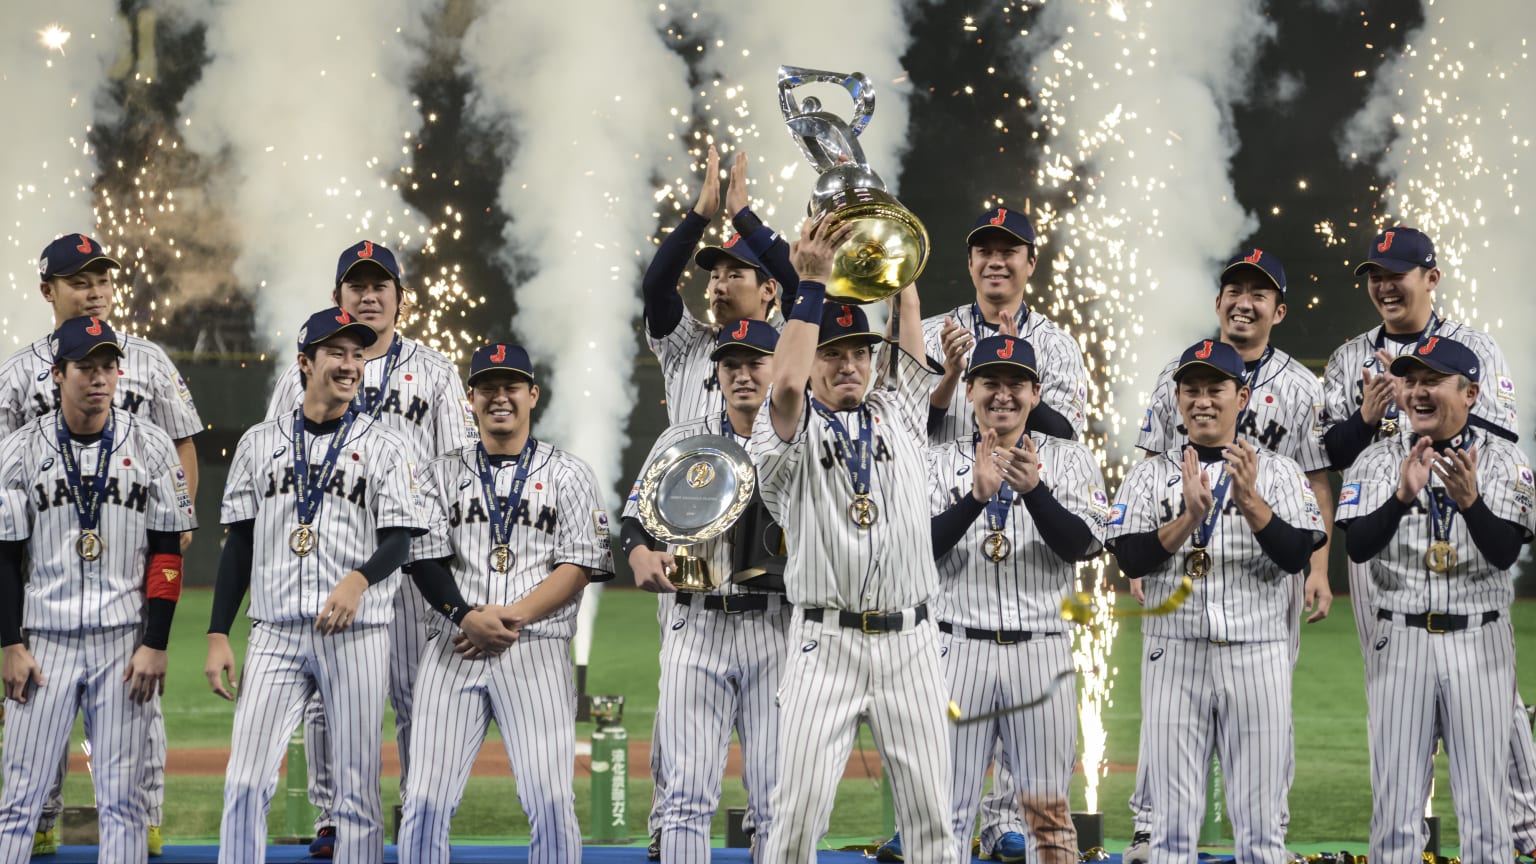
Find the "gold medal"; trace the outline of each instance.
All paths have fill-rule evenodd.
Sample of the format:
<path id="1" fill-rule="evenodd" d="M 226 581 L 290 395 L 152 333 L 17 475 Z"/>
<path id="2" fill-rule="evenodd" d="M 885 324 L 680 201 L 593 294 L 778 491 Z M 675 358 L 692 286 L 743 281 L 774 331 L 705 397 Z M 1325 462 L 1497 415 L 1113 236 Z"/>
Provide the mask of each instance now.
<path id="1" fill-rule="evenodd" d="M 878 508 L 874 501 L 866 495 L 858 495 L 848 507 L 848 514 L 851 521 L 860 529 L 866 529 L 873 525 L 878 519 Z"/>
<path id="2" fill-rule="evenodd" d="M 301 523 L 298 527 L 293 530 L 290 535 L 290 548 L 296 555 L 303 557 L 313 553 L 315 546 L 315 534 L 310 525 Z"/>
<path id="3" fill-rule="evenodd" d="M 513 557 L 512 552 L 506 544 L 497 544 L 490 553 L 490 566 L 496 573 L 503 574 L 507 573 L 511 568 Z"/>
<path id="4" fill-rule="evenodd" d="M 1389 437 L 1397 435 L 1399 430 L 1399 422 L 1397 417 L 1383 417 L 1379 425 L 1382 435 Z"/>
<path id="5" fill-rule="evenodd" d="M 1437 540 L 1432 543 L 1425 554 L 1424 561 L 1429 570 L 1438 574 L 1446 574 L 1457 564 L 1457 554 L 1454 547 L 1446 540 Z"/>
<path id="6" fill-rule="evenodd" d="M 103 545 L 98 534 L 94 531 L 89 530 L 82 532 L 75 545 L 75 550 L 80 558 L 89 562 L 94 562 L 100 558 L 103 550 Z"/>
<path id="7" fill-rule="evenodd" d="M 1011 540 L 1001 532 L 991 532 L 983 542 L 983 551 L 991 561 L 995 563 L 1001 562 L 1011 554 Z"/>
<path id="8" fill-rule="evenodd" d="M 1210 554 L 1204 549 L 1195 549 L 1186 555 L 1184 562 L 1184 569 L 1185 575 L 1192 579 L 1198 579 L 1207 577 L 1212 569 L 1212 560 Z"/>

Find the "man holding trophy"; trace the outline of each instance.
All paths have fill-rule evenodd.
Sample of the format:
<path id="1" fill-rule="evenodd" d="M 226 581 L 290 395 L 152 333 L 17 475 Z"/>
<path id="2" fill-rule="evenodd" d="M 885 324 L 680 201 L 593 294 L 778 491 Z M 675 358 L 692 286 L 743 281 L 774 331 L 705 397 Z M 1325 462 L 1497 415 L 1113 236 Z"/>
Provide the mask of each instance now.
<path id="1" fill-rule="evenodd" d="M 744 448 L 767 391 L 777 332 L 768 322 L 744 319 L 721 327 L 713 354 L 724 399 L 723 409 L 668 428 L 655 442 L 624 511 L 622 544 L 640 588 L 676 595 L 663 623 L 659 714 L 687 721 L 658 724 L 660 856 L 668 862 L 709 862 L 711 820 L 717 810 L 732 728 L 740 737 L 750 820 L 745 827 L 766 838 L 771 812 L 767 806 L 777 770 L 778 711 L 775 701 L 791 609 L 783 599 L 781 577 L 765 589 L 738 567 L 745 547 L 762 547 L 745 510 L 754 505 L 751 486 L 730 483 L 727 474 L 750 477 L 753 469 Z M 691 546 L 661 546 L 644 525 L 677 518 L 710 524 L 713 537 Z M 727 452 L 737 459 L 728 472 L 700 454 Z M 683 482 L 666 480 L 680 474 Z"/>

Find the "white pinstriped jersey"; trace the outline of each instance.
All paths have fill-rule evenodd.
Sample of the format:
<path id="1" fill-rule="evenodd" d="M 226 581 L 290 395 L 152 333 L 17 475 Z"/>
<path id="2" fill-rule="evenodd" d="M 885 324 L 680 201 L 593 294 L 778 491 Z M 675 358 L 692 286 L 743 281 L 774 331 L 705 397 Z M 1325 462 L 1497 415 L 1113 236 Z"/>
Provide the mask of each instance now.
<path id="1" fill-rule="evenodd" d="M 398 433 L 411 446 L 409 462 L 418 467 L 434 457 L 460 448 L 478 438 L 473 418 L 464 395 L 465 388 L 453 363 L 442 353 L 401 335 L 402 347 L 376 416 L 388 428 Z M 274 388 L 265 419 L 289 415 L 302 406 L 303 393 L 296 360 L 283 374 Z M 362 392 L 370 399 L 377 398 L 383 385 L 385 356 L 366 360 Z"/>
<path id="2" fill-rule="evenodd" d="M 1185 639 L 1191 638 L 1230 642 L 1289 640 L 1289 613 L 1292 589 L 1286 574 L 1263 550 L 1236 505 L 1235 495 L 1229 487 L 1226 505 L 1215 526 L 1207 548 L 1213 562 L 1209 576 L 1193 580 L 1193 593 L 1181 607 L 1168 615 L 1149 617 L 1143 624 L 1144 635 Z M 1171 450 L 1158 457 L 1141 460 L 1132 467 L 1118 493 L 1106 529 L 1106 540 L 1112 549 L 1118 537 L 1160 529 L 1184 510 L 1180 450 Z M 1256 484 L 1259 495 L 1290 526 L 1310 531 L 1314 547 L 1324 538 L 1321 514 L 1307 480 L 1294 460 L 1259 449 Z M 1192 535 L 1175 554 L 1147 576 L 1143 583 L 1148 608 L 1160 605 L 1173 593 L 1184 573 L 1184 557 L 1194 548 Z M 1214 490 L 1226 463 L 1213 461 L 1202 466 Z"/>
<path id="3" fill-rule="evenodd" d="M 187 385 L 163 349 L 148 340 L 133 335 L 119 334 L 118 341 L 125 355 L 120 359 L 120 374 L 114 404 L 162 429 L 173 439 L 184 439 L 202 431 L 203 426 Z M 57 409 L 59 396 L 50 373 L 53 363 L 54 344 L 51 335 L 40 338 L 11 355 L 0 368 L 0 432 L 16 431 L 29 421 Z"/>
<path id="4" fill-rule="evenodd" d="M 720 411 L 713 411 L 681 424 L 671 425 L 661 434 L 642 463 L 642 470 L 659 455 L 675 444 L 698 435 L 723 435 L 746 448 L 751 440 L 735 434 L 734 430 L 723 431 Z M 715 539 L 702 543 L 688 545 L 688 554 L 704 560 L 708 572 L 721 583 L 719 589 L 710 593 L 727 594 L 750 593 L 729 578 L 734 569 L 733 550 L 729 539 L 733 533 L 729 529 Z M 622 517 L 640 519 L 638 505 L 640 484 L 638 479 L 634 484 L 624 506 Z M 666 550 L 671 553 L 677 549 L 677 545 L 669 545 Z"/>
<path id="5" fill-rule="evenodd" d="M 648 345 L 657 358 L 663 372 L 668 424 L 676 425 L 710 413 L 717 413 L 724 408 L 724 399 L 716 375 L 716 363 L 708 358 L 716 346 L 717 328 L 698 318 L 685 306 L 683 316 L 674 330 L 666 336 L 658 339 L 645 328 L 645 337 Z M 774 310 L 767 321 L 781 332 L 786 320 Z"/>
<path id="6" fill-rule="evenodd" d="M 926 437 L 927 399 L 934 381 L 923 362 L 895 348 L 897 361 L 896 389 L 877 385 L 865 399 L 874 423 L 870 496 L 878 508 L 878 519 L 866 530 L 854 526 L 847 512 L 854 496 L 847 467 L 833 433 L 806 400 L 795 439 L 784 443 L 772 426 L 769 397 L 757 417 L 749 450 L 757 464 L 759 484 L 765 506 L 787 534 L 788 554 L 785 577 L 788 600 L 796 605 L 864 611 L 904 609 L 937 599 L 937 577 L 928 522 L 924 449 Z M 858 411 L 836 413 L 850 435 L 857 435 Z M 882 371 L 876 366 L 872 372 L 878 382 Z"/>
<path id="7" fill-rule="evenodd" d="M 1458 560 L 1448 574 L 1432 574 L 1423 561 L 1432 539 L 1428 503 L 1431 488 L 1444 488 L 1440 479 L 1431 472 L 1430 483 L 1401 520 L 1391 542 L 1367 564 L 1375 588 L 1374 602 L 1381 608 L 1404 613 L 1438 612 L 1461 614 L 1507 609 L 1514 598 L 1513 571 L 1493 569 L 1472 541 L 1463 518 L 1453 518 L 1449 538 Z M 1528 540 L 1536 526 L 1536 516 L 1533 512 L 1536 479 L 1523 452 L 1508 441 L 1475 429 L 1471 434 L 1477 450 L 1477 486 L 1483 500 L 1496 517 L 1522 526 Z M 1344 475 L 1335 522 L 1346 527 L 1349 520 L 1371 514 L 1393 496 L 1399 484 L 1401 464 L 1415 440 L 1411 432 L 1404 430 L 1367 448 Z"/>
<path id="8" fill-rule="evenodd" d="M 982 550 L 990 531 L 984 511 L 959 542 L 937 561 L 941 591 L 937 620 L 975 629 L 1065 632 L 1069 627 L 1061 617 L 1061 603 L 1074 585 L 1077 563 L 1062 560 L 1045 541 L 1020 496 L 1017 492 L 1007 514 L 1004 533 L 1012 543 L 1011 555 L 996 564 Z M 1090 449 L 1080 443 L 1039 434 L 1031 434 L 1039 455 L 1041 481 L 1069 513 L 1084 520 L 1094 534 L 1093 553 L 1102 548 L 1108 505 L 1102 472 Z M 976 447 L 969 437 L 928 449 L 930 504 L 932 515 L 941 513 L 971 492 Z"/>
<path id="9" fill-rule="evenodd" d="M 1266 449 L 1292 459 L 1306 472 L 1328 469 L 1329 461 L 1321 440 L 1323 396 L 1321 383 L 1317 377 L 1286 352 L 1275 349 L 1259 371 L 1259 379 L 1252 387 L 1247 408 L 1239 422 L 1238 435 L 1261 449 Z M 1163 453 L 1188 438 L 1177 408 L 1177 391 L 1171 376 L 1179 364 L 1176 357 L 1160 373 L 1138 435 L 1137 448 L 1153 453 Z"/>
<path id="10" fill-rule="evenodd" d="M 589 569 L 592 581 L 607 581 L 613 575 L 608 516 L 599 499 L 595 478 L 589 466 L 577 457 L 547 443 L 539 442 L 511 528 L 512 571 L 496 575 L 489 565 L 493 544 L 492 532 L 476 462 L 476 446 L 470 445 L 431 461 L 423 472 L 421 492 L 428 531 L 413 541 L 410 560 L 454 558 L 449 566 L 462 595 L 471 604 L 509 604 L 531 593 L 558 565 L 566 563 Z M 580 592 L 559 609 L 523 628 L 524 637 L 567 638 L 574 637 Z M 504 503 L 516 475 L 517 461 L 509 459 L 494 467 L 497 493 Z"/>
<path id="11" fill-rule="evenodd" d="M 28 541 L 24 621 L 29 630 L 63 631 L 132 625 L 142 622 L 149 531 L 180 532 L 196 529 L 196 522 L 183 471 L 167 433 L 120 408 L 114 408 L 115 433 L 100 513 L 101 558 L 87 562 L 75 552 L 81 530 L 58 447 L 54 413 L 30 422 L 0 443 L 0 541 Z M 100 440 L 87 445 L 71 442 L 85 482 L 94 477 L 103 456 Z"/>
<path id="12" fill-rule="evenodd" d="M 1400 342 L 1384 336 L 1382 325 L 1378 326 L 1351 339 L 1332 353 L 1325 371 L 1323 425 L 1324 431 L 1348 419 L 1361 405 L 1363 396 L 1362 371 L 1369 368 L 1374 376 L 1379 371 L 1375 359 L 1375 346 L 1379 337 L 1387 352 L 1395 356 L 1404 354 L 1418 346 L 1416 341 Z M 1471 413 L 1483 420 L 1506 430 L 1517 431 L 1516 392 L 1510 369 L 1496 342 L 1486 333 L 1463 323 L 1443 319 L 1432 334 L 1460 342 L 1472 350 L 1482 363 L 1480 393 Z M 1407 417 L 1400 419 L 1401 428 L 1408 428 Z M 1341 470 L 1348 466 L 1335 466 Z"/>
<path id="13" fill-rule="evenodd" d="M 242 435 L 229 470 L 221 510 L 223 525 L 255 519 L 249 617 L 256 622 L 283 623 L 316 618 L 341 578 L 367 561 L 377 547 L 376 531 L 399 526 L 419 531 L 425 526 L 403 438 L 369 417 L 358 416 L 342 447 L 314 523 L 315 551 L 301 557 L 290 550 L 290 534 L 298 525 L 297 493 L 290 442 L 294 414 L 260 423 Z M 365 591 L 355 621 L 358 626 L 388 624 L 393 618 L 393 597 L 400 576 L 395 573 Z M 318 473 L 334 433 L 316 434 L 304 432 L 310 474 Z"/>
<path id="14" fill-rule="evenodd" d="M 1035 352 L 1041 383 L 1041 401 L 1064 416 L 1076 434 L 1081 434 L 1084 428 L 1088 395 L 1088 375 L 1082 351 L 1077 342 L 1038 310 L 1030 310 L 1023 323 L 1019 337 L 1029 342 Z M 926 318 L 923 322 L 925 349 L 929 355 L 941 362 L 945 359 L 941 335 L 946 317 L 952 317 L 957 325 L 973 334 L 977 340 L 997 334 L 997 328 L 984 320 L 977 324 L 973 304 L 964 304 L 948 312 Z M 975 430 L 973 410 L 965 395 L 965 388 L 962 382 L 957 385 L 947 413 L 930 442 L 938 444 L 970 436 Z M 962 362 L 969 364 L 970 355 L 968 351 Z"/>

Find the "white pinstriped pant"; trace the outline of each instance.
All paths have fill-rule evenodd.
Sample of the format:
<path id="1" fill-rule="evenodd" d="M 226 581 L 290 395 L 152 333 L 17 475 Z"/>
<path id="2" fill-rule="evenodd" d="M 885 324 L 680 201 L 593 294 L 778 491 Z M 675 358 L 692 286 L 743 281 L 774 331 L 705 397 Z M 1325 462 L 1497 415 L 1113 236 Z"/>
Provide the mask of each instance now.
<path id="1" fill-rule="evenodd" d="M 1373 864 L 1404 864 L 1420 862 L 1427 835 L 1422 816 L 1432 783 L 1435 742 L 1442 732 L 1450 770 L 1451 791 L 1459 830 L 1462 860 L 1472 862 L 1506 861 L 1512 854 L 1507 768 L 1510 750 L 1508 708 L 1515 670 L 1512 630 L 1507 612 L 1499 621 L 1457 632 L 1433 633 L 1392 621 L 1376 620 L 1370 652 L 1366 656 L 1373 799 L 1370 857 Z"/>
<path id="2" fill-rule="evenodd" d="M 141 787 L 149 825 L 161 825 L 163 818 L 164 786 L 164 772 L 167 748 L 164 720 L 159 700 L 148 703 L 152 709 L 146 753 L 142 766 Z M 69 748 L 67 738 L 61 754 L 52 787 L 42 810 L 36 830 L 47 831 L 56 824 L 63 811 L 62 788 L 68 773 Z"/>
<path id="3" fill-rule="evenodd" d="M 710 861 L 710 822 L 718 807 L 733 725 L 739 734 L 743 757 L 743 782 L 748 794 L 748 807 L 760 844 L 771 834 L 770 796 L 777 775 L 778 709 L 774 703 L 785 653 L 792 607 L 774 600 L 769 610 L 732 613 L 702 608 L 702 598 L 694 598 L 692 606 L 674 605 L 662 654 L 660 715 L 680 720 L 662 725 L 658 731 L 663 740 L 661 761 L 665 790 L 661 816 L 662 860 L 675 864 Z"/>
<path id="4" fill-rule="evenodd" d="M 85 731 L 93 745 L 93 783 L 97 801 L 100 835 L 100 862 L 143 862 L 147 857 L 147 820 L 141 788 L 142 766 L 148 748 L 151 708 L 130 699 L 123 672 L 140 642 L 141 627 L 126 626 L 69 632 L 28 632 L 30 650 L 41 671 L 45 685 L 33 688 L 27 703 L 6 702 L 6 739 L 3 756 L 3 793 L 0 797 L 0 862 L 25 862 L 31 858 L 33 833 L 57 769 L 57 754 L 67 747 L 77 711 L 84 714 Z"/>
<path id="5" fill-rule="evenodd" d="M 822 623 L 806 622 L 797 608 L 790 629 L 789 650 L 781 676 L 779 693 L 780 721 L 778 778 L 771 797 L 772 824 L 758 860 L 780 864 L 814 864 L 817 845 L 825 833 L 839 780 L 854 742 L 860 718 L 867 719 L 894 791 L 896 822 L 902 827 L 905 860 L 914 864 L 959 864 L 950 819 L 951 758 L 946 718 L 947 688 L 940 664 L 936 628 L 931 620 L 898 632 L 867 634 L 839 625 L 833 609 Z"/>
<path id="6" fill-rule="evenodd" d="M 429 641 L 423 655 L 415 693 L 418 766 L 407 782 L 399 845 L 400 864 L 440 864 L 449 860 L 451 820 L 461 801 L 477 754 L 493 719 L 498 725 L 516 783 L 518 799 L 531 825 L 529 864 L 577 864 L 581 856 L 581 837 L 574 804 L 575 724 L 576 698 L 569 639 L 538 638 L 525 634 L 499 657 L 467 661 L 453 654 L 452 639 L 445 633 Z"/>
<path id="7" fill-rule="evenodd" d="M 427 642 L 428 621 L 448 622 L 428 608 L 411 578 L 403 576 L 393 602 L 394 616 L 390 625 L 389 699 L 395 710 L 396 744 L 400 765 L 402 795 L 409 774 L 413 692 L 419 660 Z M 329 732 L 322 703 L 317 693 L 307 701 L 304 710 L 306 762 L 309 800 L 317 809 L 315 829 L 335 825 L 336 783 L 331 767 Z"/>
<path id="8" fill-rule="evenodd" d="M 331 736 L 333 770 L 338 781 L 335 861 L 339 864 L 380 864 L 383 860 L 382 796 L 380 790 L 383 699 L 390 645 L 387 626 L 352 627 L 336 635 L 320 635 L 311 620 L 281 623 L 253 622 L 235 713 L 220 832 L 219 864 L 244 864 L 264 861 L 267 842 L 266 819 L 289 738 L 299 723 L 305 702 L 317 691 L 321 696 L 329 728 L 345 732 Z"/>
<path id="9" fill-rule="evenodd" d="M 969 860 L 972 828 L 979 808 L 984 775 L 997 744 L 1002 752 L 997 765 L 1008 770 L 1013 785 L 1034 818 L 1025 821 L 1029 861 L 1076 863 L 1078 855 L 1068 798 L 1077 745 L 1076 688 L 1072 682 L 1063 682 L 1044 704 L 999 719 L 952 727 L 954 779 L 952 790 L 953 826 L 961 860 Z M 951 697 L 967 717 L 1028 702 L 1045 692 L 1059 672 L 1073 669 L 1070 633 L 1054 634 L 1008 645 L 971 639 L 958 632 L 939 636 Z M 1011 801 L 1016 812 L 1021 798 Z"/>
<path id="10" fill-rule="evenodd" d="M 1289 784 L 1289 753 L 1293 747 L 1291 666 L 1288 641 L 1219 644 L 1201 640 L 1143 636 L 1141 738 L 1147 758 L 1147 782 L 1153 804 L 1150 853 L 1151 864 L 1184 864 L 1195 859 L 1198 833 L 1206 808 L 1206 782 L 1211 752 L 1215 750 L 1228 778 L 1227 795 L 1238 860 L 1260 864 L 1281 864 L 1288 860 L 1283 819 Z"/>

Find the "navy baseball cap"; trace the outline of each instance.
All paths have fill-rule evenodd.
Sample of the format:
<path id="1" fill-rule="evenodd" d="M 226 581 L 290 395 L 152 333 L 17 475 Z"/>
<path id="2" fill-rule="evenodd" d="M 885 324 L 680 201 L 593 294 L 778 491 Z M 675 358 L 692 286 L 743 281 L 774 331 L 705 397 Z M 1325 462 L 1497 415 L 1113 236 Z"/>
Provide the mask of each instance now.
<path id="1" fill-rule="evenodd" d="M 1201 367 L 1212 369 L 1224 376 L 1242 382 L 1245 371 L 1244 361 L 1233 346 L 1214 340 L 1204 340 L 1187 348 L 1182 354 L 1177 367 L 1172 375 L 1173 380 L 1177 383 L 1189 372 Z"/>
<path id="2" fill-rule="evenodd" d="M 494 372 L 506 372 L 521 376 L 531 384 L 534 380 L 533 368 L 528 354 L 522 346 L 506 343 L 492 343 L 481 347 L 472 356 L 467 384 L 472 387 L 477 379 L 483 375 Z"/>
<path id="3" fill-rule="evenodd" d="M 706 270 L 712 270 L 723 261 L 733 261 L 766 272 L 763 264 L 744 241 L 742 235 L 737 233 L 720 246 L 705 246 L 696 253 L 694 260 L 697 265 Z"/>
<path id="4" fill-rule="evenodd" d="M 1257 271 L 1269 280 L 1284 298 L 1287 286 L 1284 269 L 1277 257 L 1258 248 L 1250 248 L 1228 260 L 1221 273 L 1218 288 L 1223 287 L 1230 282 L 1229 277 L 1235 272 L 1246 270 Z"/>
<path id="5" fill-rule="evenodd" d="M 384 270 L 398 283 L 402 281 L 401 271 L 394 255 L 387 247 L 368 240 L 358 242 L 341 253 L 338 260 L 335 283 L 338 288 L 354 268 L 369 263 L 376 265 Z"/>
<path id="6" fill-rule="evenodd" d="M 965 376 L 968 381 L 985 371 L 997 371 L 1006 366 L 1023 372 L 1035 381 L 1039 381 L 1035 351 L 1029 342 L 1013 336 L 993 335 L 982 339 L 975 345 Z"/>
<path id="7" fill-rule="evenodd" d="M 775 350 L 779 334 L 773 326 L 762 320 L 742 319 L 721 329 L 716 340 L 716 346 L 709 356 L 711 361 L 718 361 L 724 354 L 733 349 L 746 349 L 770 356 Z"/>
<path id="8" fill-rule="evenodd" d="M 359 338 L 363 347 L 372 346 L 377 340 L 378 334 L 371 326 L 353 317 L 344 308 L 332 307 L 312 314 L 299 331 L 297 341 L 299 351 L 303 352 L 328 340 L 344 332 L 349 333 Z"/>
<path id="9" fill-rule="evenodd" d="M 39 256 L 39 276 L 44 281 L 56 277 L 73 275 L 94 262 L 105 261 L 111 268 L 122 269 L 120 262 L 108 254 L 98 242 L 84 234 L 70 234 L 59 238 L 50 243 Z"/>
<path id="10" fill-rule="evenodd" d="M 55 364 L 65 361 L 80 361 L 99 349 L 108 349 L 120 357 L 124 353 L 112 328 L 104 321 L 96 317 L 76 317 L 66 321 L 52 334 L 55 345 L 54 358 Z"/>
<path id="11" fill-rule="evenodd" d="M 1416 229 L 1396 225 L 1378 234 L 1371 243 L 1367 260 L 1358 265 L 1353 272 L 1359 276 L 1372 266 L 1380 267 L 1392 273 L 1406 273 L 1418 267 L 1433 269 L 1437 266 L 1434 245 L 1429 237 Z"/>
<path id="12" fill-rule="evenodd" d="M 982 214 L 967 237 L 967 245 L 975 245 L 990 234 L 1002 233 L 1029 246 L 1034 246 L 1036 236 L 1031 222 L 1024 213 L 1008 208 L 999 207 Z"/>
<path id="13" fill-rule="evenodd" d="M 829 302 L 825 302 L 818 338 L 818 348 L 832 343 L 849 339 L 860 339 L 870 344 L 882 342 L 884 338 L 870 329 L 866 314 L 860 306 Z"/>
<path id="14" fill-rule="evenodd" d="M 1432 336 L 1421 345 L 1410 352 L 1394 359 L 1389 368 L 1392 375 L 1403 377 L 1416 363 L 1445 375 L 1461 375 L 1473 382 L 1480 381 L 1480 363 L 1476 354 L 1463 343 L 1443 337 Z"/>

